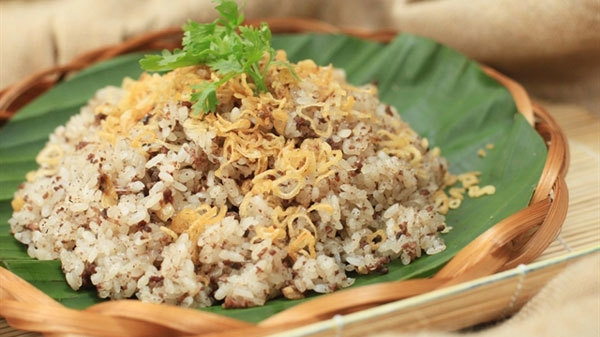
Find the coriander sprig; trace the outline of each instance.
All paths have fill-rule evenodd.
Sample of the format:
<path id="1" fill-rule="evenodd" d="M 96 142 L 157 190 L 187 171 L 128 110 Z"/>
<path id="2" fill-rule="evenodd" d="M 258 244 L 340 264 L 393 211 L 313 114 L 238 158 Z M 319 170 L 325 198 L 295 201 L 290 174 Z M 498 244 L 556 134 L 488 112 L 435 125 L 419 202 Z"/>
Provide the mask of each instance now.
<path id="1" fill-rule="evenodd" d="M 220 77 L 218 81 L 214 82 L 207 81 L 193 87 L 194 91 L 190 98 L 195 102 L 192 109 L 196 113 L 202 111 L 206 113 L 215 111 L 218 104 L 216 93 L 217 88 L 231 79 L 245 73 L 252 79 L 258 92 L 264 92 L 268 91 L 265 78 L 268 68 L 274 61 L 275 50 L 270 46 L 271 32 L 267 24 L 263 23 L 258 27 L 241 26 L 244 20 L 244 16 L 240 11 L 235 0 L 216 0 L 216 8 L 220 15 L 214 22 L 203 24 L 191 21 L 183 26 L 184 34 L 182 41 L 182 49 L 177 49 L 172 52 L 166 50 L 160 55 L 146 55 L 140 62 L 141 67 L 147 71 L 169 71 L 176 68 L 201 64 L 205 64 L 217 73 Z M 260 63 L 266 56 L 266 61 L 262 68 Z"/>

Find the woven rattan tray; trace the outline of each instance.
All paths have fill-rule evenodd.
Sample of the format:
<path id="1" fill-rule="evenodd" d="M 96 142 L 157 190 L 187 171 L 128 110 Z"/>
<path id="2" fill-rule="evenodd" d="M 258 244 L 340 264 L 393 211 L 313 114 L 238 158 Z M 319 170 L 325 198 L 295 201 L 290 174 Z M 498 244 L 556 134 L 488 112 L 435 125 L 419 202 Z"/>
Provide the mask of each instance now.
<path id="1" fill-rule="evenodd" d="M 545 141 L 548 151 L 546 163 L 528 207 L 506 218 L 474 240 L 431 278 L 383 283 L 361 287 L 320 297 L 282 312 L 256 325 L 205 312 L 130 300 L 105 302 L 80 311 L 66 308 L 5 269 L 0 268 L 0 314 L 14 328 L 57 336 L 75 335 L 102 336 L 112 335 L 117 336 L 218 336 L 222 335 L 261 336 L 331 319 L 338 315 L 365 311 L 407 298 L 457 286 L 482 277 L 496 274 L 533 261 L 546 249 L 559 233 L 567 212 L 568 196 L 565 179 L 569 158 L 566 137 L 554 119 L 539 105 L 532 102 L 527 93 L 519 84 L 490 68 L 483 66 L 484 71 L 510 91 L 520 112 Z M 178 48 L 181 38 L 181 29 L 173 28 L 144 35 L 114 46 L 98 49 L 80 56 L 68 64 L 34 74 L 0 93 L 0 117 L 6 121 L 21 107 L 68 76 L 94 63 L 134 51 Z M 391 31 L 369 32 L 337 28 L 321 22 L 288 18 L 267 20 L 274 33 L 316 32 L 325 33 L 343 33 L 382 42 L 390 41 L 398 33 Z"/>

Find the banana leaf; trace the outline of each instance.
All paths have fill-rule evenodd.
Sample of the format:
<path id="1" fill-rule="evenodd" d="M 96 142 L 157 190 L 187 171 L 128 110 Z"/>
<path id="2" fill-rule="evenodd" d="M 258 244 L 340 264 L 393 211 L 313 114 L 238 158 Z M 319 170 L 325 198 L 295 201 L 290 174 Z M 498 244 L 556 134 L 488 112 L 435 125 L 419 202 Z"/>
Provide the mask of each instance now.
<path id="1" fill-rule="evenodd" d="M 341 35 L 296 34 L 273 36 L 273 46 L 285 50 L 292 61 L 309 58 L 321 65 L 331 64 L 346 71 L 348 80 L 353 84 L 377 83 L 382 101 L 395 106 L 403 119 L 435 146 L 439 146 L 450 163 L 450 172 L 480 171 L 482 183 L 496 185 L 495 195 L 464 201 L 459 209 L 450 211 L 446 220 L 453 229 L 443 237 L 448 247 L 444 252 L 430 256 L 424 256 L 405 267 L 397 260 L 389 265 L 389 273 L 359 276 L 353 286 L 432 275 L 473 239 L 502 219 L 526 207 L 540 176 L 547 153 L 543 140 L 518 112 L 511 96 L 505 88 L 484 73 L 478 64 L 457 52 L 433 41 L 408 34 L 400 34 L 388 45 Z M 90 67 L 58 85 L 26 106 L 0 130 L 0 263 L 67 307 L 85 308 L 101 301 L 92 289 L 73 291 L 66 284 L 58 261 L 37 261 L 28 257 L 25 247 L 12 237 L 7 222 L 11 215 L 10 199 L 28 171 L 36 168 L 35 157 L 54 129 L 78 111 L 98 89 L 107 85 L 120 85 L 124 77 L 138 77 L 141 73 L 138 63 L 141 54 L 129 54 Z M 296 301 L 276 299 L 262 307 L 227 310 L 218 305 L 202 309 L 251 322 L 256 322 L 307 299 Z M 478 149 L 485 149 L 487 144 L 495 144 L 485 157 L 478 156 Z"/>

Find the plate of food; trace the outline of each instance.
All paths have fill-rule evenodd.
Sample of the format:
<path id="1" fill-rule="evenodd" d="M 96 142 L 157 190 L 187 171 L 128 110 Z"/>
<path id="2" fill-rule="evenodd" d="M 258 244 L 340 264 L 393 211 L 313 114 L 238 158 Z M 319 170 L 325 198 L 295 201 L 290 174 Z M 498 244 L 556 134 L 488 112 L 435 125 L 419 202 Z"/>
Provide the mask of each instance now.
<path id="1" fill-rule="evenodd" d="M 531 104 L 525 92 L 513 81 L 434 41 L 407 34 L 384 35 L 385 41 L 352 33 L 304 30 L 289 33 L 302 20 L 276 21 L 246 25 L 235 1 L 221 1 L 216 5 L 221 17 L 210 23 L 188 22 L 182 29 L 145 36 L 121 46 L 90 53 L 57 71 L 77 70 L 23 107 L 0 130 L 0 219 L 3 273 L 4 313 L 8 321 L 27 306 L 33 328 L 36 314 L 53 312 L 65 318 L 45 331 L 93 334 L 99 322 L 127 321 L 118 334 L 141 332 L 132 326 L 145 325 L 144 332 L 189 333 L 200 326 L 181 323 L 196 316 L 207 333 L 225 326 L 271 332 L 402 299 L 531 261 L 553 238 L 562 224 L 566 194 L 563 181 L 566 153 L 560 131 L 547 114 Z M 42 305 L 32 306 L 18 292 L 32 292 L 45 298 Z M 23 97 L 44 75 L 4 94 L 5 99 L 18 90 Z M 160 41 L 180 45 L 160 52 Z"/>

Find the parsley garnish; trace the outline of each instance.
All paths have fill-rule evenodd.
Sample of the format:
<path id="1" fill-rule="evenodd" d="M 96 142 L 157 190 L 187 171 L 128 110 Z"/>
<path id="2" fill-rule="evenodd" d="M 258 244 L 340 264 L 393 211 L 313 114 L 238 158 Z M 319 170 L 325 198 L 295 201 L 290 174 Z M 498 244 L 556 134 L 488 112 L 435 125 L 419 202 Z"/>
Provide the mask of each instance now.
<path id="1" fill-rule="evenodd" d="M 270 46 L 271 32 L 266 23 L 262 23 L 259 27 L 241 26 L 245 16 L 239 11 L 236 0 L 215 0 L 216 8 L 221 16 L 213 22 L 203 24 L 191 21 L 183 26 L 184 34 L 182 42 L 182 49 L 177 49 L 172 52 L 164 50 L 161 55 L 146 55 L 140 62 L 141 67 L 147 71 L 169 71 L 176 68 L 201 64 L 205 64 L 221 76 L 218 81 L 214 82 L 207 81 L 193 87 L 194 91 L 190 99 L 194 102 L 193 109 L 194 113 L 201 111 L 206 113 L 215 111 L 218 104 L 216 93 L 217 88 L 231 79 L 244 73 L 249 75 L 256 87 L 256 91 L 261 92 L 268 91 L 265 79 L 267 69 L 274 61 L 275 50 Z M 262 68 L 260 62 L 266 56 L 266 62 Z"/>

